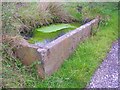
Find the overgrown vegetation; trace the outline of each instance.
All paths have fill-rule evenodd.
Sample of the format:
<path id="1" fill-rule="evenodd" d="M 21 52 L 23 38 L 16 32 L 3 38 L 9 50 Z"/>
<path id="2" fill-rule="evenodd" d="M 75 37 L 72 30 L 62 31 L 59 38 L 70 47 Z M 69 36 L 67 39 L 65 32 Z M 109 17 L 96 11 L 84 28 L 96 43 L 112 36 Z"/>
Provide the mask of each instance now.
<path id="1" fill-rule="evenodd" d="M 30 35 L 31 32 L 37 28 L 42 26 L 47 25 L 54 23 L 69 23 L 74 21 L 78 21 L 84 24 L 85 22 L 89 21 L 94 18 L 98 15 L 102 15 L 102 21 L 103 23 L 107 20 L 109 19 L 109 12 L 110 14 L 111 10 L 115 10 L 117 6 L 117 4 L 110 4 L 109 6 L 109 3 L 92 3 L 94 2 L 88 3 L 76 3 L 78 2 L 70 3 L 66 3 L 48 2 L 43 2 L 39 3 L 33 2 L 35 3 L 31 2 L 22 3 L 20 2 L 3 2 L 2 5 L 2 19 L 3 25 L 2 23 L 3 31 L 4 35 L 5 33 L 15 35 L 22 34 L 20 35 L 26 36 Z M 114 7 L 110 9 L 109 8 L 109 7 Z M 100 8 L 100 7 L 104 7 L 105 8 Z M 104 19 L 103 17 L 104 15 Z"/>
<path id="2" fill-rule="evenodd" d="M 2 5 L 3 5 L 2 8 L 3 13 L 2 18 L 3 18 L 2 23 L 3 21 L 3 26 L 4 32 L 8 32 L 7 34 L 14 31 L 13 30 L 14 28 L 15 32 L 14 33 L 18 35 L 20 33 L 22 35 L 29 35 L 32 31 L 33 30 L 38 27 L 40 27 L 44 25 L 48 25 L 52 23 L 56 23 L 60 22 L 59 23 L 63 22 L 67 23 L 68 22 L 72 22 L 73 20 L 69 13 L 66 13 L 68 12 L 64 10 L 61 3 L 44 2 L 38 3 L 21 3 L 9 2 L 11 3 L 7 2 L 3 2 Z M 17 29 L 18 32 L 16 32 Z"/>
<path id="3" fill-rule="evenodd" d="M 3 51 L 3 59 L 2 63 L 3 67 L 3 71 L 2 75 L 3 79 L 3 87 L 26 87 L 45 88 L 49 88 L 53 87 L 60 88 L 64 87 L 69 88 L 84 88 L 90 80 L 91 77 L 96 69 L 100 64 L 105 57 L 107 52 L 108 52 L 111 45 L 113 41 L 115 41 L 118 37 L 118 18 L 117 7 L 117 3 L 69 3 L 64 5 L 65 8 L 72 17 L 73 18 L 74 18 L 78 21 L 84 22 L 86 19 L 87 18 L 93 18 L 97 15 L 101 16 L 101 20 L 99 28 L 99 32 L 95 33 L 97 34 L 93 36 L 89 39 L 84 42 L 85 43 L 80 44 L 76 50 L 70 58 L 66 60 L 59 70 L 51 76 L 49 77 L 45 80 L 41 80 L 36 73 L 36 72 L 33 65 L 31 70 L 31 66 L 25 67 L 20 61 L 16 59 L 11 57 Z M 5 14 L 7 16 L 4 16 L 3 20 L 5 20 L 3 28 L 3 30 L 13 30 L 8 28 L 11 28 L 9 27 L 5 27 L 10 21 L 6 19 L 8 18 L 11 13 L 9 12 L 10 14 L 6 14 L 7 10 L 7 7 L 4 7 L 6 11 Z M 79 8 L 82 6 L 81 12 L 77 12 L 76 8 L 79 7 Z M 18 11 L 22 13 L 24 10 L 24 9 L 20 11 Z M 31 9 L 30 9 L 29 11 L 35 11 Z M 36 12 L 34 12 L 32 14 L 28 14 L 29 16 Z M 40 20 L 38 19 L 34 19 L 33 21 L 36 20 Z M 35 17 L 33 14 L 33 19 Z M 10 18 L 10 20 L 15 20 Z M 13 23 L 10 23 L 10 27 L 11 25 Z M 52 11 L 51 15 L 53 13 Z M 57 13 L 56 17 L 58 15 Z M 53 21 L 55 20 L 53 19 L 52 19 Z M 15 29 L 14 29 L 15 31 L 17 30 Z M 3 46 L 3 47 L 7 48 L 4 46 Z M 34 9 L 34 4 L 33 7 Z M 23 24 L 26 25 L 28 24 Z"/>

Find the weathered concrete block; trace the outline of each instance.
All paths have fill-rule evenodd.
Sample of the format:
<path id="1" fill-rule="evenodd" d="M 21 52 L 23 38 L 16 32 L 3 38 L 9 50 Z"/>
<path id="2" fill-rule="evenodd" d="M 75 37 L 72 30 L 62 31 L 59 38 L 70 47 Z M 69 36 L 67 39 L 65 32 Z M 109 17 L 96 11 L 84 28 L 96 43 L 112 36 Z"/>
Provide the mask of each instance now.
<path id="1" fill-rule="evenodd" d="M 69 32 L 53 41 L 44 46 L 45 47 L 40 48 L 40 47 L 36 45 L 30 44 L 25 40 L 24 40 L 19 41 L 19 44 L 17 39 L 17 45 L 18 43 L 20 46 L 19 48 L 17 47 L 14 52 L 15 52 L 15 56 L 19 58 L 25 65 L 30 65 L 34 62 L 37 61 L 41 62 L 41 64 L 37 64 L 36 67 L 38 71 L 38 75 L 39 73 L 40 77 L 45 78 L 45 77 L 50 75 L 52 74 L 60 67 L 64 60 L 68 58 L 73 52 L 79 43 L 83 42 L 83 41 L 89 37 L 90 37 L 91 33 L 92 28 L 93 29 L 97 29 L 99 20 L 99 18 L 97 18 L 93 20 L 84 25 L 83 25 L 80 27 L 74 30 Z M 10 45 L 14 45 L 16 42 L 13 42 L 15 43 Z"/>
<path id="2" fill-rule="evenodd" d="M 76 29 L 76 30 L 70 32 L 62 36 L 54 41 L 50 43 L 45 46 L 47 52 L 45 53 L 47 53 L 44 58 L 44 66 L 45 72 L 47 75 L 51 75 L 52 73 L 58 69 L 65 59 L 67 59 L 75 49 L 77 45 L 85 39 L 90 36 L 91 25 L 87 25 L 87 26 L 81 28 L 81 27 Z"/>

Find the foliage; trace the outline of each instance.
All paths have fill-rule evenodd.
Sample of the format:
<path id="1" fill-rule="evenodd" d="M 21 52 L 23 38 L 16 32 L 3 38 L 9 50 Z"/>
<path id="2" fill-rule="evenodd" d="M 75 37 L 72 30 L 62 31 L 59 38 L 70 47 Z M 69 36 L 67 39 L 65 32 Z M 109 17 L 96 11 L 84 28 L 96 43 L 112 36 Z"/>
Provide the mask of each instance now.
<path id="1" fill-rule="evenodd" d="M 73 17 L 76 19 L 78 20 L 76 21 L 84 22 L 84 20 L 88 18 L 88 19 L 92 19 L 99 15 L 101 17 L 101 21 L 100 23 L 104 25 L 108 25 L 107 24 L 110 18 L 110 16 L 112 12 L 113 11 L 118 9 L 118 3 L 113 2 L 115 3 L 109 2 L 91 2 L 87 3 L 89 2 L 85 2 L 77 3 L 79 2 L 75 2 L 73 3 L 69 3 L 65 4 L 65 8 L 71 15 Z M 78 12 L 78 8 L 81 7 L 81 8 Z"/>

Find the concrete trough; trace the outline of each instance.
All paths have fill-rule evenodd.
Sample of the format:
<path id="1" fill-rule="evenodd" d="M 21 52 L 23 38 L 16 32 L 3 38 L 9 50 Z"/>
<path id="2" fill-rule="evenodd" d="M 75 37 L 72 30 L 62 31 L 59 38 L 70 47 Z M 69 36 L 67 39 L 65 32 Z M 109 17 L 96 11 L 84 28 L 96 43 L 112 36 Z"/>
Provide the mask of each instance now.
<path id="1" fill-rule="evenodd" d="M 36 66 L 38 73 L 41 78 L 47 78 L 45 77 L 52 75 L 55 71 L 59 70 L 58 69 L 64 61 L 66 59 L 71 55 L 79 43 L 83 42 L 83 41 L 89 37 L 90 37 L 91 33 L 93 29 L 97 29 L 99 21 L 99 18 L 96 18 L 91 21 L 79 27 L 74 30 L 67 33 L 51 42 L 47 44 L 43 47 L 39 47 L 39 46 L 33 44 L 29 44 L 26 40 L 16 40 L 14 37 L 14 43 L 13 41 L 11 45 L 15 45 L 16 44 L 20 46 L 14 49 L 14 55 L 21 60 L 23 64 L 27 65 L 31 65 L 31 64 L 36 61 L 41 63 L 36 64 Z"/>

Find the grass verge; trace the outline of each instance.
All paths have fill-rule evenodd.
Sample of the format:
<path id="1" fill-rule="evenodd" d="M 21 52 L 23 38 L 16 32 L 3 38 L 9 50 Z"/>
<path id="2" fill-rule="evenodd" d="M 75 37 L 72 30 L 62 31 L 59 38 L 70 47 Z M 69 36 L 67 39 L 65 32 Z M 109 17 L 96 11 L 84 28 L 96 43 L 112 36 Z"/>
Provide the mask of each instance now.
<path id="1" fill-rule="evenodd" d="M 95 33 L 97 34 L 93 36 L 87 40 L 83 43 L 79 45 L 75 52 L 71 56 L 68 60 L 66 60 L 59 70 L 51 76 L 44 80 L 39 79 L 39 77 L 33 72 L 26 70 L 24 66 L 17 60 L 14 60 L 8 57 L 7 59 L 3 60 L 3 71 L 2 75 L 3 79 L 3 87 L 12 87 L 17 88 L 21 87 L 42 88 L 63 88 L 84 88 L 90 80 L 90 79 L 98 66 L 99 66 L 109 50 L 112 43 L 114 41 L 118 38 L 118 16 L 117 12 L 113 12 L 112 14 L 111 12 L 111 19 L 106 26 L 102 26 L 99 28 L 99 32 Z"/>

